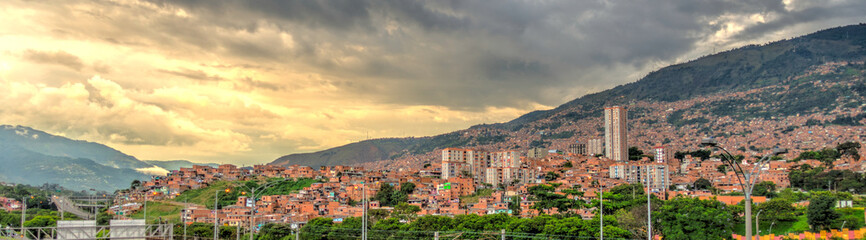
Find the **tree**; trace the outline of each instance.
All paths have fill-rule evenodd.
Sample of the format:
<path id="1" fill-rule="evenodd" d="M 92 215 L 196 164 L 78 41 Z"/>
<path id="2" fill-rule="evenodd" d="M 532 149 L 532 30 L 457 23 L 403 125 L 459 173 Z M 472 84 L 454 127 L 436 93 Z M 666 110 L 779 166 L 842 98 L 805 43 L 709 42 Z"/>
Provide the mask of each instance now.
<path id="1" fill-rule="evenodd" d="M 132 181 L 130 186 L 130 190 L 137 190 L 141 185 L 141 181 L 136 179 Z"/>
<path id="2" fill-rule="evenodd" d="M 460 176 L 463 177 L 468 178 L 472 178 L 473 175 L 468 171 L 466 170 L 461 170 L 460 172 Z"/>
<path id="3" fill-rule="evenodd" d="M 546 181 L 553 181 L 560 177 L 560 175 L 556 173 L 551 171 L 552 172 L 547 172 L 544 177 Z"/>
<path id="4" fill-rule="evenodd" d="M 415 205 L 411 205 L 407 203 L 400 203 L 395 206 L 393 211 L 391 215 L 396 218 L 404 220 L 412 220 L 416 218 L 417 217 L 417 213 L 421 211 L 421 208 Z"/>
<path id="5" fill-rule="evenodd" d="M 639 149 L 636 147 L 629 147 L 628 150 L 628 159 L 634 161 L 640 160 L 644 153 Z"/>
<path id="6" fill-rule="evenodd" d="M 542 184 L 529 187 L 528 192 L 533 199 L 538 201 L 531 208 L 544 212 L 553 208 L 557 208 L 559 212 L 568 212 L 572 209 L 577 209 L 582 207 L 582 204 L 576 200 L 567 198 L 567 196 L 555 193 L 555 186 Z"/>
<path id="7" fill-rule="evenodd" d="M 828 229 L 835 219 L 839 218 L 841 216 L 833 210 L 836 200 L 834 197 L 824 194 L 817 194 L 810 199 L 810 203 L 807 209 L 807 220 L 814 230 Z"/>
<path id="8" fill-rule="evenodd" d="M 753 189 L 753 195 L 756 196 L 764 196 L 769 197 L 771 198 L 776 196 L 775 189 L 776 191 L 776 184 L 770 181 L 762 181 L 754 186 Z"/>
<path id="9" fill-rule="evenodd" d="M 733 222 L 734 216 L 724 203 L 714 200 L 701 200 L 696 198 L 678 197 L 674 199 L 664 202 L 658 211 L 653 212 L 655 226 L 666 239 L 730 239 L 733 228 Z"/>
<path id="10" fill-rule="evenodd" d="M 511 211 L 512 211 L 512 215 L 516 216 L 520 216 L 521 215 L 521 211 L 520 202 L 521 204 L 520 196 L 519 196 L 516 195 L 511 197 L 511 201 L 508 206 Z"/>
<path id="11" fill-rule="evenodd" d="M 839 153 L 843 156 L 850 156 L 854 158 L 855 160 L 859 160 L 860 159 L 859 150 L 861 146 L 859 142 L 846 142 L 838 145 L 836 149 L 837 149 Z"/>
<path id="12" fill-rule="evenodd" d="M 368 212 L 368 216 L 369 220 L 371 223 L 375 223 L 379 221 L 380 220 L 387 218 L 390 214 L 389 210 L 383 209 L 369 209 Z"/>
<path id="13" fill-rule="evenodd" d="M 631 238 L 640 239 L 646 239 L 647 233 L 647 207 L 645 203 L 644 204 L 636 205 L 629 208 L 625 208 L 617 210 L 614 215 L 619 227 L 631 233 Z M 661 202 L 652 202 L 652 209 L 659 209 Z M 653 233 L 658 234 L 659 233 L 658 228 Z"/>
<path id="14" fill-rule="evenodd" d="M 415 183 L 407 182 L 400 185 L 400 191 L 408 195 L 413 193 L 416 187 Z"/>
<path id="15" fill-rule="evenodd" d="M 762 210 L 766 213 L 771 213 L 769 214 L 764 214 L 760 215 L 762 221 L 791 221 L 796 220 L 796 210 L 790 201 L 784 198 L 774 198 L 766 202 L 757 205 L 757 209 Z"/>
<path id="16" fill-rule="evenodd" d="M 327 234 L 327 240 L 350 240 L 359 239 L 363 225 L 362 221 L 360 217 L 349 217 L 344 219 L 342 223 L 337 224 L 333 224 L 330 228 L 330 230 Z"/>
<path id="17" fill-rule="evenodd" d="M 717 171 L 721 173 L 726 173 L 727 171 L 727 166 L 723 164 L 717 166 Z"/>
<path id="18" fill-rule="evenodd" d="M 562 166 L 564 168 L 572 168 L 573 166 L 572 162 L 569 160 L 570 161 L 566 161 Z"/>
<path id="19" fill-rule="evenodd" d="M 712 183 L 708 180 L 703 178 L 699 178 L 694 182 L 694 186 L 695 190 L 699 190 L 697 189 L 704 190 L 709 190 L 713 188 L 713 187 Z"/>
<path id="20" fill-rule="evenodd" d="M 391 206 L 395 203 L 391 202 L 395 191 L 394 190 L 393 186 L 392 186 L 388 183 L 381 183 L 379 189 L 373 198 L 375 200 L 379 201 L 380 205 L 385 206 Z"/>
<path id="21" fill-rule="evenodd" d="M 332 226 L 334 225 L 332 219 L 328 218 L 322 218 L 320 217 L 312 219 L 305 225 L 301 229 L 300 235 L 301 239 L 310 240 L 322 240 L 329 239 L 327 235 L 331 230 Z"/>

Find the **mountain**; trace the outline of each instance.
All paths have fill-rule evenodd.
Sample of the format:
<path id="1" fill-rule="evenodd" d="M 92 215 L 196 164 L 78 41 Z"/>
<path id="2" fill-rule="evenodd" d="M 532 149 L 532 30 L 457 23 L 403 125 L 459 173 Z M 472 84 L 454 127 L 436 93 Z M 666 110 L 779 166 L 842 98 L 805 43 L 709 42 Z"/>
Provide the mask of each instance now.
<path id="1" fill-rule="evenodd" d="M 38 130 L 23 126 L 0 125 L 0 143 L 21 148 L 27 150 L 49 156 L 90 159 L 99 164 L 116 168 L 149 168 L 154 165 L 139 160 L 132 156 L 123 153 L 114 149 L 98 143 L 69 139 L 64 137 L 52 135 Z"/>
<path id="2" fill-rule="evenodd" d="M 704 57 L 685 63 L 669 66 L 650 73 L 636 82 L 618 86 L 612 89 L 589 95 L 568 102 L 552 110 L 532 112 L 504 124 L 496 125 L 502 127 L 515 127 L 555 115 L 561 112 L 576 109 L 592 109 L 601 110 L 604 106 L 625 104 L 637 100 L 670 102 L 689 99 L 725 91 L 746 90 L 785 83 L 790 78 L 802 73 L 811 67 L 826 63 L 843 61 L 848 62 L 862 61 L 866 56 L 866 23 L 823 30 L 801 37 L 759 45 L 751 45 Z"/>
<path id="3" fill-rule="evenodd" d="M 117 189 L 128 188 L 130 183 L 136 179 L 143 180 L 151 178 L 148 173 L 166 173 L 164 169 L 131 156 L 101 144 L 78 140 L 74 140 L 59 136 L 52 135 L 42 131 L 23 126 L 1 125 L 0 130 L 0 181 L 37 185 L 41 185 L 46 183 L 57 184 L 69 189 L 80 190 L 96 189 L 106 191 L 113 191 Z"/>
<path id="4" fill-rule="evenodd" d="M 298 165 L 315 167 L 333 165 L 346 165 L 362 163 L 372 160 L 377 160 L 390 159 L 395 156 L 402 156 L 404 150 L 416 145 L 419 140 L 412 138 L 392 138 L 388 139 L 381 139 L 367 140 L 313 153 L 293 154 L 284 156 L 277 159 L 270 164 L 283 166 L 294 165 Z"/>
<path id="5" fill-rule="evenodd" d="M 332 165 L 364 164 L 371 167 L 390 168 L 404 164 L 416 166 L 435 159 L 436 155 L 430 151 L 447 147 L 475 147 L 489 149 L 512 149 L 523 150 L 533 147 L 541 147 L 565 149 L 569 143 L 600 137 L 604 133 L 601 125 L 602 109 L 607 106 L 620 105 L 629 107 L 629 129 L 640 129 L 629 134 L 629 144 L 645 149 L 660 143 L 681 149 L 697 147 L 692 138 L 696 136 L 716 136 L 737 139 L 750 147 L 744 150 L 758 152 L 768 141 L 753 141 L 768 135 L 779 138 L 790 137 L 796 141 L 782 141 L 794 150 L 828 144 L 843 138 L 859 138 L 860 131 L 851 131 L 850 126 L 862 126 L 866 99 L 866 84 L 862 81 L 866 71 L 863 61 L 866 57 L 866 25 L 858 24 L 819 31 L 805 36 L 758 45 L 751 45 L 703 57 L 684 63 L 668 66 L 652 72 L 638 81 L 575 99 L 550 110 L 534 111 L 505 123 L 474 126 L 468 129 L 430 137 L 363 141 L 314 153 L 294 154 L 281 157 L 269 164 Z M 843 133 L 804 137 L 814 131 Z M 763 128 L 753 129 L 756 124 L 767 125 Z M 811 129 L 802 132 L 798 128 Z"/>
<path id="6" fill-rule="evenodd" d="M 214 167 L 218 167 L 220 164 L 212 163 L 195 163 L 185 160 L 169 160 L 165 161 L 155 160 L 145 160 L 144 162 L 157 166 L 168 171 L 177 170 L 181 168 L 190 168 L 194 165 L 202 165 Z"/>
<path id="7" fill-rule="evenodd" d="M 36 185 L 42 185 L 46 183 L 56 183 L 66 188 L 74 190 L 84 190 L 93 189 L 110 192 L 117 189 L 128 188 L 130 183 L 136 179 L 149 179 L 150 176 L 128 168 L 115 168 L 102 165 L 90 159 L 45 155 L 4 143 L 0 143 L 0 177 L 0 181 Z"/>

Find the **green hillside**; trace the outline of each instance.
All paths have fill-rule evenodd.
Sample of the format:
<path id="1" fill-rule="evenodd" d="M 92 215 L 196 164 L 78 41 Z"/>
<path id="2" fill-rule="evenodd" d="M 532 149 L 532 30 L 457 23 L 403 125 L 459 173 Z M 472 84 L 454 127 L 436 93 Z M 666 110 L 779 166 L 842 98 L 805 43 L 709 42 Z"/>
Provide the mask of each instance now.
<path id="1" fill-rule="evenodd" d="M 150 179 L 149 175 L 143 174 L 131 169 L 121 169 L 104 166 L 89 159 L 52 156 L 45 155 L 6 144 L 0 142 L 0 177 L 0 181 L 34 185 L 39 185 L 56 183 L 66 188 L 74 190 L 87 190 L 92 188 L 103 191 L 112 192 L 117 189 L 128 188 L 130 182 L 137 179 L 141 180 Z"/>
<path id="2" fill-rule="evenodd" d="M 119 168 L 143 168 L 152 167 L 152 165 L 139 160 L 132 156 L 123 153 L 107 146 L 96 143 L 78 140 L 74 140 L 59 136 L 52 135 L 29 127 L 21 126 L 0 125 L 0 142 L 12 146 L 49 156 L 90 159 L 99 164 L 110 167 Z"/>
<path id="3" fill-rule="evenodd" d="M 154 201 L 148 201 L 147 206 L 147 222 L 152 223 L 160 219 L 164 221 L 173 222 L 180 222 L 180 215 L 182 209 L 184 208 L 183 205 L 175 203 L 160 202 Z M 144 211 L 140 211 L 128 216 L 134 219 L 140 219 L 144 218 Z"/>
<path id="4" fill-rule="evenodd" d="M 801 37 L 759 45 L 751 45 L 699 58 L 690 62 L 669 66 L 650 73 L 645 77 L 635 82 L 618 86 L 612 89 L 589 95 L 571 101 L 551 110 L 531 112 L 507 123 L 495 125 L 509 129 L 521 128 L 525 124 L 563 113 L 569 113 L 569 117 L 579 118 L 600 113 L 604 106 L 623 105 L 635 100 L 658 101 L 672 102 L 720 92 L 753 89 L 778 84 L 792 84 L 791 78 L 804 72 L 811 67 L 829 62 L 849 61 L 863 61 L 866 57 L 866 23 L 823 30 Z M 817 106 L 815 102 L 802 102 L 808 106 Z"/>
<path id="5" fill-rule="evenodd" d="M 301 178 L 293 180 L 271 179 L 267 182 L 274 182 L 266 188 L 262 189 L 258 189 L 263 183 L 254 181 L 236 181 L 232 182 L 226 181 L 217 181 L 206 187 L 197 189 L 188 190 L 175 197 L 172 201 L 180 203 L 190 203 L 204 206 L 208 208 L 212 208 L 214 204 L 214 194 L 219 191 L 218 200 L 220 208 L 226 206 L 235 204 L 239 196 L 246 195 L 251 195 L 251 189 L 257 189 L 256 195 L 260 196 L 267 195 L 284 195 L 289 194 L 310 186 L 319 180 Z M 230 190 L 227 193 L 226 189 Z"/>

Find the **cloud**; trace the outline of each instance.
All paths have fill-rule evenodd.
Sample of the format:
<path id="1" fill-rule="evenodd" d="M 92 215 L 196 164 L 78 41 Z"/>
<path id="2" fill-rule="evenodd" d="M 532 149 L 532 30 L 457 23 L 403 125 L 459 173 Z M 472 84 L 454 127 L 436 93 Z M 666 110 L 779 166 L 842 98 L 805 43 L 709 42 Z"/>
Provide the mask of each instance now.
<path id="1" fill-rule="evenodd" d="M 31 61 L 38 63 L 61 65 L 77 71 L 80 71 L 84 66 L 84 64 L 80 58 L 74 55 L 68 53 L 64 51 L 46 52 L 29 49 L 22 53 L 22 58 Z"/>
<path id="2" fill-rule="evenodd" d="M 820 2 L 797 0 L 522 1 L 518 0 L 447 1 L 401 0 L 182 0 L 26 1 L 4 1 L 0 22 L 8 23 L 0 28 L 0 122 L 30 126 L 73 137 L 102 142 L 145 159 L 187 159 L 202 161 L 266 162 L 287 153 L 318 150 L 372 137 L 419 136 L 442 133 L 481 123 L 503 122 L 533 110 L 548 109 L 581 96 L 631 82 L 660 67 L 739 46 L 794 37 L 825 28 L 862 22 L 866 2 L 854 0 Z"/>

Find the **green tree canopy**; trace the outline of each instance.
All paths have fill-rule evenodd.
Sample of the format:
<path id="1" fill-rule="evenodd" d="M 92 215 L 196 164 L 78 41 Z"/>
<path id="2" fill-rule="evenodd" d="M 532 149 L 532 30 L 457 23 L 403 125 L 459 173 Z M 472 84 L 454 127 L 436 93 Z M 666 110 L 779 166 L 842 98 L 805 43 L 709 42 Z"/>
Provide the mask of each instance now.
<path id="1" fill-rule="evenodd" d="M 774 198 L 766 202 L 757 205 L 757 209 L 762 211 L 765 213 L 760 215 L 762 220 L 773 221 L 791 221 L 796 220 L 796 210 L 790 201 L 784 198 Z"/>
<path id="2" fill-rule="evenodd" d="M 653 214 L 655 224 L 666 239 L 731 239 L 734 216 L 724 203 L 713 200 L 701 200 L 696 198 L 678 197 L 664 203 L 658 211 L 654 211 Z"/>
<path id="3" fill-rule="evenodd" d="M 824 194 L 816 194 L 810 199 L 810 203 L 807 209 L 807 220 L 814 230 L 828 229 L 835 219 L 839 218 L 841 216 L 833 210 L 834 208 L 836 200 L 834 197 Z"/>

